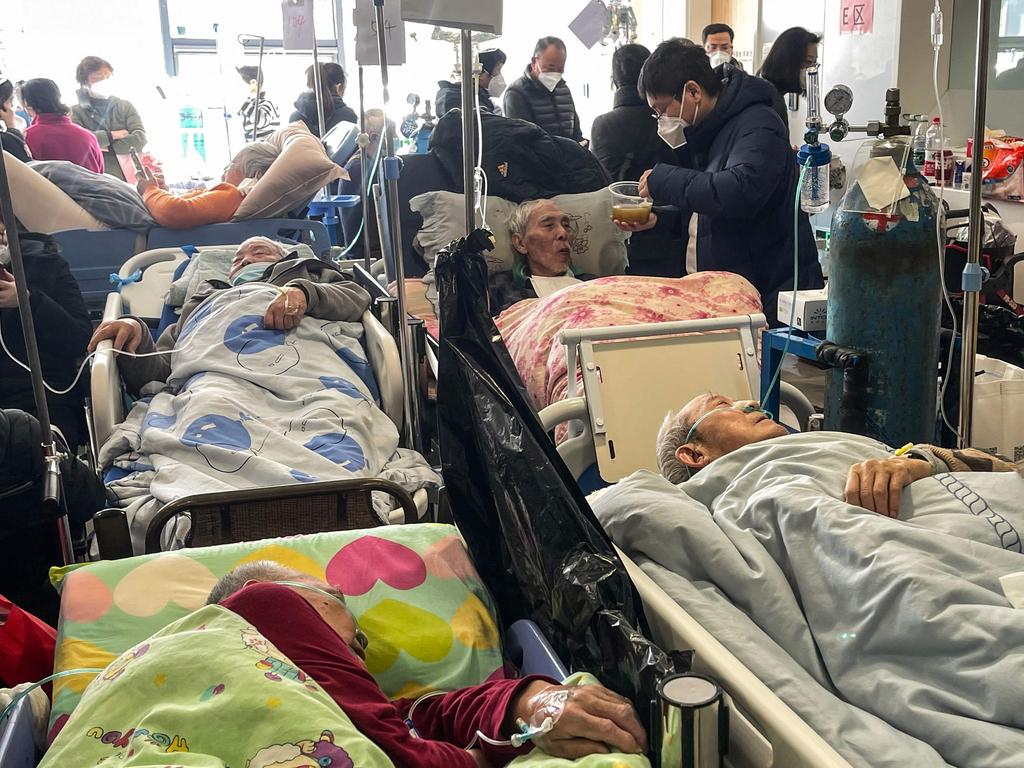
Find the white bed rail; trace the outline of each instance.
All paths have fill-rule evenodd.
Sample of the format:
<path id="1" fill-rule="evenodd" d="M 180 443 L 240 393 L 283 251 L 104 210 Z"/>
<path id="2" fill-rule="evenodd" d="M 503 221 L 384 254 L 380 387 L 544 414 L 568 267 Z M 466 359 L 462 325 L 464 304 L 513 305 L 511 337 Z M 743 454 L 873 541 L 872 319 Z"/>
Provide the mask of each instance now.
<path id="1" fill-rule="evenodd" d="M 654 641 L 666 649 L 694 650 L 694 671 L 708 674 L 720 684 L 730 699 L 730 747 L 726 763 L 734 768 L 851 768 L 850 764 L 742 663 L 619 549 L 619 554 L 642 599 Z"/>

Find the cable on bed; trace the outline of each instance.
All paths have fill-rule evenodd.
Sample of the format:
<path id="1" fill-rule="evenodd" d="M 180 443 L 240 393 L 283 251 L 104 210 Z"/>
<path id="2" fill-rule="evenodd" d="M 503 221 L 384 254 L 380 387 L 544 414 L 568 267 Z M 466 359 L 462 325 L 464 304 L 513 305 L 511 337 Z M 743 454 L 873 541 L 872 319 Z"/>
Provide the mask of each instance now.
<path id="1" fill-rule="evenodd" d="M 52 681 L 68 677 L 87 674 L 97 675 L 103 672 L 105 668 L 77 668 L 56 673 L 43 678 L 40 680 L 27 686 L 22 690 L 15 694 L 7 705 L 0 713 L 0 725 L 11 714 L 18 703 L 34 690 Z"/>
<path id="2" fill-rule="evenodd" d="M 79 367 L 78 371 L 71 384 L 63 390 L 56 389 L 43 379 L 43 384 L 47 391 L 58 396 L 68 394 L 76 387 L 86 367 L 92 358 L 108 350 L 98 350 L 87 355 Z M 136 358 L 143 358 L 174 354 L 183 350 L 185 347 L 180 348 L 176 347 L 168 350 L 145 353 L 135 353 L 111 348 L 109 351 L 113 354 Z M 31 372 L 30 367 L 17 358 L 8 348 L 3 336 L 2 323 L 0 321 L 0 346 L 10 359 L 27 372 Z M 286 290 L 280 286 L 268 285 L 262 285 L 255 293 L 269 291 L 285 296 L 285 310 L 287 314 L 295 314 L 289 311 L 289 307 Z M 229 307 L 224 307 L 219 310 L 212 312 L 197 323 L 196 327 L 215 317 Z M 142 333 L 147 332 L 144 327 Z"/>

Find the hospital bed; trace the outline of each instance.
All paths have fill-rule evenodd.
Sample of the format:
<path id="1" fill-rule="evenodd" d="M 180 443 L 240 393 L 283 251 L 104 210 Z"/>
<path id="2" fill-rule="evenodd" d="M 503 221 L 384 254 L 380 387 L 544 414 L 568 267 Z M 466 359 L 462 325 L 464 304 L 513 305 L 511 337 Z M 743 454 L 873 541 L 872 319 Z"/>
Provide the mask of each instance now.
<path id="1" fill-rule="evenodd" d="M 371 490 L 388 492 L 399 501 L 390 514 L 392 522 L 419 520 L 426 512 L 429 501 L 427 493 L 421 490 L 414 495 L 415 516 L 401 488 L 387 483 L 370 490 L 343 480 L 242 491 L 231 495 L 231 503 L 245 507 L 251 520 L 255 509 L 270 509 L 290 504 L 294 514 L 313 515 L 319 522 L 317 530 L 341 523 L 341 517 L 330 510 L 331 501 L 336 505 L 357 503 Z M 139 273 L 137 279 L 124 282 L 120 291 L 108 294 L 102 319 L 111 320 L 129 314 L 142 318 L 153 328 L 155 337 L 175 319 L 174 309 L 164 303 L 172 280 L 182 275 L 190 254 L 181 248 L 160 248 L 131 257 L 118 271 L 122 280 Z M 87 411 L 91 447 L 94 456 L 126 414 L 126 401 L 111 342 L 105 341 L 100 344 L 92 365 L 90 401 Z M 364 332 L 363 343 L 380 392 L 381 408 L 401 431 L 404 407 L 399 353 L 394 338 L 371 310 L 362 317 Z M 100 542 L 109 553 L 124 547 L 124 515 L 118 510 L 103 510 L 95 521 Z M 158 537 L 165 523 L 172 515 L 202 511 L 218 500 L 192 496 L 174 502 L 153 535 Z M 367 519 L 357 516 L 349 527 Z M 217 494 L 223 507 L 225 494 Z M 229 247 L 210 245 L 211 249 Z"/>
<path id="2" fill-rule="evenodd" d="M 617 481 L 639 469 L 658 471 L 653 440 L 667 412 L 674 412 L 693 397 L 710 391 L 739 399 L 757 399 L 760 392 L 757 339 L 766 322 L 762 314 L 699 320 L 617 327 L 566 330 L 561 333 L 569 371 L 580 370 L 580 380 L 569 374 L 567 399 L 548 406 L 538 414 L 548 432 L 563 422 L 570 422 L 569 437 L 558 446 L 559 454 L 585 491 Z M 849 764 L 709 632 L 671 598 L 625 554 L 618 551 L 642 599 L 654 641 L 664 648 L 694 650 L 694 671 L 710 675 L 724 688 L 730 701 L 730 744 L 726 764 L 738 768 L 841 768 Z M 788 421 L 803 427 L 814 410 L 795 388 L 783 385 L 783 401 L 789 405 Z"/>
<path id="3" fill-rule="evenodd" d="M 133 256 L 152 249 L 185 246 L 208 246 L 220 243 L 239 243 L 250 237 L 261 235 L 277 239 L 283 237 L 308 244 L 316 254 L 321 256 L 329 252 L 331 245 L 327 230 L 321 222 L 303 219 L 275 218 L 221 223 L 185 230 L 156 227 L 143 234 L 134 231 L 118 229 L 104 230 L 65 230 L 53 234 L 79 285 L 87 305 L 92 310 L 102 310 L 107 295 L 111 289 L 110 276 L 115 273 L 129 280 L 132 273 L 121 274 L 121 266 Z"/>
<path id="4" fill-rule="evenodd" d="M 69 567 L 53 575 L 62 590 L 62 621 L 59 629 L 56 671 L 77 667 L 98 667 L 205 603 L 205 593 L 196 582 L 197 574 L 207 592 L 213 581 L 239 563 L 256 559 L 270 560 L 308 572 L 318 569 L 322 576 L 349 547 L 371 539 L 395 542 L 405 553 L 451 574 L 443 578 L 443 588 L 429 608 L 447 621 L 465 594 L 478 596 L 483 610 L 494 606 L 453 526 L 417 524 L 390 528 L 321 533 L 234 543 L 188 550 L 187 557 L 179 553 L 163 553 Z M 423 664 L 427 675 L 437 674 L 469 686 L 484 679 L 461 680 L 474 670 L 497 671 L 503 658 L 521 675 L 542 675 L 560 680 L 568 676 L 568 670 L 534 622 L 520 619 L 508 628 L 497 647 L 492 645 L 481 622 L 477 637 L 466 638 L 467 628 L 450 640 L 452 651 L 442 660 Z M 29 700 L 23 699 L 0 729 L 0 764 L 6 768 L 33 768 L 41 757 L 35 749 Z M 429 589 L 440 582 L 428 579 L 420 587 L 393 587 L 383 578 L 367 592 L 349 596 L 348 604 L 357 617 L 377 605 L 394 604 L 427 605 L 412 593 Z M 90 676 L 69 678 L 55 684 L 52 720 L 71 712 Z M 76 587 L 75 580 L 95 586 L 98 579 L 112 585 L 118 596 L 107 609 L 89 612 L 78 609 L 96 598 L 88 587 Z M 149 611 L 119 610 L 120 601 L 143 589 Z M 394 620 L 382 625 L 379 619 L 373 623 L 375 633 L 405 632 Z M 382 685 L 393 696 L 398 686 L 390 669 L 383 672 Z M 146 571 L 164 574 L 156 582 L 143 575 Z M 80 652 L 91 654 L 89 664 L 73 655 Z M 430 628 L 416 630 L 429 636 Z"/>
<path id="5" fill-rule="evenodd" d="M 695 320 L 612 327 L 564 330 L 559 339 L 565 350 L 568 372 L 579 370 L 581 382 L 569 373 L 567 398 L 546 407 L 538 414 L 547 430 L 569 421 L 571 435 L 559 445 L 559 452 L 574 476 L 596 484 L 613 483 L 639 469 L 658 471 L 653 440 L 665 417 L 699 394 L 716 392 L 741 400 L 759 399 L 760 371 L 757 364 L 759 332 L 766 327 L 765 316 L 758 314 Z M 805 429 L 814 407 L 794 388 L 783 383 L 782 400 L 788 412 L 782 418 L 794 428 Z"/>

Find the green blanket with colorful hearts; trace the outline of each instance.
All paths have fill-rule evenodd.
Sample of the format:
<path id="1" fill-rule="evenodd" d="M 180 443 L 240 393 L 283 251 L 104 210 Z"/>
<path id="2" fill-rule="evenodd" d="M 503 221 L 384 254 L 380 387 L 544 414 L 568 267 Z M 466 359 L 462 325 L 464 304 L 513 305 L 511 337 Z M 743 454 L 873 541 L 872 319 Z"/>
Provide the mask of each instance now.
<path id="1" fill-rule="evenodd" d="M 74 712 L 44 757 L 41 767 L 83 765 L 128 766 L 135 768 L 161 768 L 168 765 L 202 768 L 287 768 L 311 766 L 338 768 L 392 766 L 385 753 L 361 734 L 327 693 L 303 673 L 243 619 L 220 606 L 207 606 L 172 624 L 121 655 L 90 684 Z"/>
<path id="2" fill-rule="evenodd" d="M 178 620 L 122 654 L 91 682 L 73 713 L 46 754 L 39 768 L 100 764 L 138 768 L 374 768 L 393 765 L 380 748 L 360 733 L 329 695 L 237 614 L 214 604 Z M 518 768 L 650 768 L 646 758 L 630 755 L 595 755 L 575 762 L 553 758 L 537 750 L 512 762 Z M 575 675 L 567 684 L 588 684 L 595 681 L 591 676 Z"/>

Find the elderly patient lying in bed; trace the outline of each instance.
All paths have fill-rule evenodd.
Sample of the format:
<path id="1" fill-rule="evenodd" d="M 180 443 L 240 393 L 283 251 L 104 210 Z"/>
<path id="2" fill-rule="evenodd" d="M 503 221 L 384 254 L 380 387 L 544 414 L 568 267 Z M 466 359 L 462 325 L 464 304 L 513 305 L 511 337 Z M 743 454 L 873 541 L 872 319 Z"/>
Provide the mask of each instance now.
<path id="1" fill-rule="evenodd" d="M 365 663 L 369 641 L 352 616 L 340 591 L 326 583 L 268 560 L 242 564 L 215 584 L 204 607 L 169 625 L 121 655 L 93 680 L 69 719 L 62 724 L 40 768 L 109 764 L 141 766 L 184 765 L 207 768 L 382 768 L 386 766 L 436 768 L 499 767 L 537 747 L 528 764 L 539 767 L 567 765 L 563 759 L 610 753 L 604 765 L 637 768 L 648 763 L 639 754 L 647 748 L 647 737 L 630 702 L 600 685 L 564 686 L 546 678 L 496 679 L 453 691 L 428 693 L 417 700 L 389 700 Z M 407 658 L 415 666 L 416 651 Z"/>
<path id="2" fill-rule="evenodd" d="M 102 323 L 95 331 L 89 344 L 89 352 L 94 351 L 101 340 L 112 340 L 114 349 L 141 354 L 171 350 L 193 311 L 216 292 L 247 282 L 258 281 L 281 287 L 281 291 L 268 306 L 262 322 L 266 329 L 286 331 L 296 327 L 304 316 L 335 321 L 358 321 L 369 306 L 370 295 L 334 265 L 314 258 L 303 258 L 297 253 L 289 253 L 285 246 L 261 235 L 244 241 L 239 247 L 232 262 L 227 282 L 209 282 L 187 300 L 176 323 L 167 328 L 154 345 L 144 321 L 136 317 L 127 317 Z M 118 367 L 128 391 L 135 396 L 147 382 L 166 380 L 171 368 L 170 356 L 136 357 L 118 356 Z"/>
<path id="3" fill-rule="evenodd" d="M 565 687 L 539 676 L 494 681 L 440 695 L 429 695 L 417 701 L 404 699 L 390 702 L 368 671 L 364 662 L 367 638 L 358 627 L 338 590 L 305 574 L 264 561 L 243 565 L 223 578 L 213 589 L 208 602 L 218 603 L 244 618 L 300 669 L 318 682 L 345 712 L 359 730 L 382 748 L 396 766 L 436 766 L 441 767 L 502 765 L 531 747 L 494 746 L 476 735 L 478 731 L 493 741 L 506 741 L 520 730 L 516 723 L 539 723 L 549 714 L 554 715 L 553 729 L 531 741 L 550 755 L 572 759 L 595 753 L 615 752 L 636 753 L 646 750 L 646 735 L 629 701 L 601 686 Z"/>
<path id="4" fill-rule="evenodd" d="M 735 401 L 722 395 L 706 394 L 694 398 L 679 411 L 666 417 L 657 437 L 657 457 L 662 474 L 673 483 L 683 482 L 715 460 L 747 445 L 787 435 L 789 431 L 752 401 Z M 870 459 L 854 464 L 849 470 L 843 497 L 847 503 L 891 517 L 897 517 L 902 488 L 938 472 L 959 471 L 1013 471 L 1016 467 L 1002 459 L 972 449 L 953 451 L 928 445 L 917 445 L 900 454 L 883 459 Z"/>
<path id="5" fill-rule="evenodd" d="M 107 489 L 126 511 L 138 553 L 149 523 L 162 505 L 192 494 L 359 477 L 378 477 L 398 482 L 410 492 L 437 484 L 438 478 L 419 453 L 399 448 L 397 427 L 379 406 L 379 389 L 362 344 L 363 326 L 359 320 L 368 307 L 369 295 L 332 264 L 294 254 L 283 257 L 277 247 L 261 239 L 244 242 L 224 279 L 210 279 L 185 300 L 179 320 L 162 334 L 155 345 L 140 318 L 125 318 L 104 323 L 95 331 L 90 348 L 109 338 L 116 349 L 148 357 L 117 356 L 117 364 L 130 393 L 143 396 L 102 447 L 98 461 L 107 473 Z M 180 530 L 164 542 L 166 548 L 182 544 Z M 388 513 L 384 499 L 376 499 L 380 516 Z"/>
<path id="6" fill-rule="evenodd" d="M 1024 477 L 1008 462 L 977 452 L 918 446 L 898 457 L 891 447 L 864 436 L 832 432 L 789 434 L 754 405 L 705 394 L 668 418 L 657 439 L 661 475 L 639 470 L 593 499 L 593 511 L 617 545 L 854 765 L 879 765 L 1020 767 L 1024 747 L 1024 531 Z"/>

